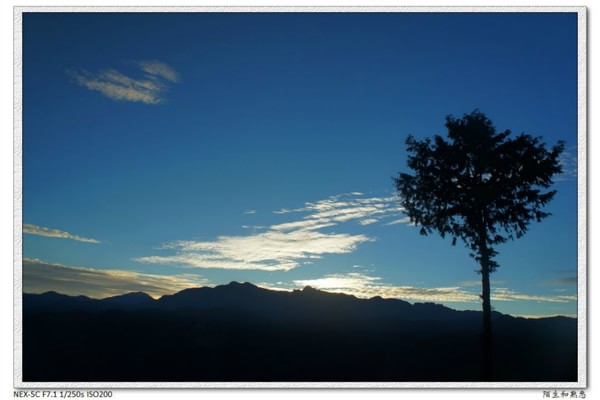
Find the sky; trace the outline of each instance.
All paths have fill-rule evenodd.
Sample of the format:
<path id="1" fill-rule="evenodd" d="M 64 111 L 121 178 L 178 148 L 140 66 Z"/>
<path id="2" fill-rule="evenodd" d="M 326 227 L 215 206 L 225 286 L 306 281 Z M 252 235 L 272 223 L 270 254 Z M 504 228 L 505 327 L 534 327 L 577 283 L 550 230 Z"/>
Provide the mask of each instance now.
<path id="1" fill-rule="evenodd" d="M 577 14 L 351 13 L 173 13 L 169 14 L 33 13 L 23 17 L 23 135 L 23 289 L 38 294 L 50 290 L 99 298 L 134 291 L 144 291 L 155 297 L 187 288 L 247 281 L 266 288 L 289 290 L 312 287 L 364 297 L 382 296 L 416 302 L 434 301 L 457 309 L 480 309 L 478 266 L 465 247 L 432 235 L 422 237 L 402 212 L 392 178 L 407 170 L 405 140 L 409 133 L 419 139 L 445 132 L 445 116 L 458 116 L 479 109 L 490 118 L 498 129 L 541 136 L 549 146 L 564 139 L 563 174 L 555 179 L 557 194 L 547 209 L 553 215 L 530 229 L 522 239 L 497 246 L 499 268 L 492 276 L 492 304 L 497 311 L 522 316 L 577 315 Z"/>

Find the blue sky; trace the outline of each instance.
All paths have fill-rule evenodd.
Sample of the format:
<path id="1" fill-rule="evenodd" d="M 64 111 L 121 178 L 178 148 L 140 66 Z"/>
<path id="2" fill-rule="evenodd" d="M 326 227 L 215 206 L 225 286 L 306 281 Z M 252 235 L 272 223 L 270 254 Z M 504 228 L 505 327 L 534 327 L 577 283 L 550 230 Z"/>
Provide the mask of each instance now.
<path id="1" fill-rule="evenodd" d="M 422 237 L 403 217 L 391 178 L 406 168 L 405 138 L 409 133 L 418 138 L 445 133 L 444 118 L 481 109 L 499 129 L 542 136 L 549 145 L 565 140 L 564 173 L 556 182 L 557 195 L 547 209 L 554 215 L 531 228 L 524 238 L 498 247 L 500 268 L 492 276 L 492 304 L 498 311 L 519 315 L 576 315 L 577 239 L 576 156 L 577 144 L 577 23 L 576 14 L 434 14 L 62 14 L 25 14 L 23 25 L 23 279 L 25 291 L 55 290 L 98 297 L 142 289 L 155 296 L 193 286 L 248 281 L 270 288 L 289 289 L 311 286 L 368 297 L 378 295 L 414 301 L 433 301 L 461 309 L 480 309 L 477 266 L 463 246 L 434 236 Z"/>

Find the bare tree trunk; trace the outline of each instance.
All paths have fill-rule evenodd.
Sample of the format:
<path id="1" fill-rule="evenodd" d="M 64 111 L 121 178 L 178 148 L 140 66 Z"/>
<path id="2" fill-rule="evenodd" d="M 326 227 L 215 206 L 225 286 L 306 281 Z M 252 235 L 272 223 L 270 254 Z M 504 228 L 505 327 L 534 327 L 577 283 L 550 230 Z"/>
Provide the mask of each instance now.
<path id="1" fill-rule="evenodd" d="M 479 235 L 479 249 L 482 283 L 482 290 L 483 326 L 482 342 L 483 358 L 483 379 L 486 381 L 493 381 L 493 339 L 492 335 L 491 306 L 491 290 L 490 286 L 491 258 L 492 250 L 488 247 L 487 238 L 488 234 L 487 229 L 487 213 L 483 207 L 481 214 L 481 223 Z"/>
<path id="2" fill-rule="evenodd" d="M 482 260 L 482 268 L 481 272 L 482 278 L 482 291 L 483 321 L 483 333 L 482 337 L 483 353 L 483 372 L 484 380 L 489 381 L 493 380 L 493 346 L 491 314 L 490 285 L 490 279 L 489 260 Z"/>

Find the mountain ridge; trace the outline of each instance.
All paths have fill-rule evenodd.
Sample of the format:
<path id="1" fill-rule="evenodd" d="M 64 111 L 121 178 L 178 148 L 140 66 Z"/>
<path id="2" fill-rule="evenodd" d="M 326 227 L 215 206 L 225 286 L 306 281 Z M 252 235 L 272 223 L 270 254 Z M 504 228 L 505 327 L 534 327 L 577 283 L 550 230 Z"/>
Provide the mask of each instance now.
<path id="1" fill-rule="evenodd" d="M 457 310 L 435 302 L 419 302 L 411 303 L 400 299 L 377 296 L 369 298 L 359 298 L 350 294 L 330 292 L 307 286 L 289 291 L 266 289 L 248 282 L 232 281 L 223 285 L 187 288 L 175 293 L 164 295 L 156 299 L 142 291 L 130 292 L 98 299 L 82 295 L 72 296 L 53 291 L 36 294 L 32 293 L 23 293 L 23 305 L 33 310 L 38 309 L 48 310 L 54 307 L 61 307 L 67 310 L 82 308 L 100 310 L 111 308 L 135 309 L 146 308 L 175 309 L 183 307 L 205 309 L 224 307 L 245 309 L 262 312 L 283 312 L 285 308 L 299 308 L 302 301 L 306 307 L 322 307 L 324 302 L 337 310 L 355 313 L 366 312 L 391 315 L 393 313 L 400 315 L 419 312 L 432 318 L 445 319 L 460 315 L 480 316 L 481 310 Z M 494 318 L 512 318 L 529 319 L 493 311 Z M 548 316 L 534 319 L 563 318 L 574 319 L 566 316 Z"/>
<path id="2" fill-rule="evenodd" d="M 228 284 L 211 287 L 203 287 L 187 288 L 172 294 L 167 294 L 155 299 L 143 292 L 132 292 L 100 299 L 95 299 L 84 296 L 71 296 L 52 291 L 39 294 L 23 293 L 23 306 L 33 310 L 50 310 L 57 307 L 67 310 L 77 309 L 100 310 L 111 308 L 133 309 L 156 308 L 165 310 L 183 308 L 193 308 L 206 309 L 224 307 L 245 309 L 257 312 L 276 312 L 280 313 L 301 308 L 316 310 L 324 307 L 328 308 L 327 312 L 335 311 L 344 314 L 363 315 L 367 313 L 371 315 L 401 315 L 405 317 L 418 311 L 422 317 L 444 319 L 460 315 L 479 315 L 480 311 L 470 310 L 456 310 L 440 304 L 431 302 L 416 302 L 412 304 L 404 300 L 377 296 L 370 298 L 359 298 L 350 294 L 328 292 L 308 286 L 290 291 L 282 291 L 263 288 L 248 282 L 233 281 Z M 520 318 L 495 312 L 495 317 Z"/>

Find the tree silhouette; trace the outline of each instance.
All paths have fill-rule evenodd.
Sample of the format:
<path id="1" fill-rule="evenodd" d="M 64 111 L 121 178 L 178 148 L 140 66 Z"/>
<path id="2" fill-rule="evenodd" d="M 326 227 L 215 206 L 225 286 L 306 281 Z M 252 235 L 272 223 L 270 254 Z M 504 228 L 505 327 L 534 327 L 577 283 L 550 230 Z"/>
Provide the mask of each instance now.
<path id="1" fill-rule="evenodd" d="M 451 236 L 453 246 L 460 238 L 471 251 L 470 255 L 479 263 L 482 283 L 483 333 L 483 371 L 485 380 L 492 380 L 492 334 L 490 288 L 490 275 L 498 266 L 494 258 L 497 254 L 494 246 L 524 236 L 531 221 L 539 222 L 550 214 L 541 210 L 555 196 L 556 190 L 542 191 L 553 183 L 552 177 L 561 172 L 559 156 L 564 149 L 564 142 L 560 141 L 548 150 L 540 138 L 521 133 L 511 140 L 509 130 L 497 134 L 491 121 L 480 111 L 476 110 L 460 119 L 447 115 L 445 125 L 448 131 L 448 141 L 438 135 L 418 141 L 411 135 L 405 140 L 409 154 L 407 164 L 416 174 L 400 173 L 398 178 L 394 178 L 402 204 L 411 222 L 420 227 L 420 233 L 424 236 L 435 231 L 443 237 Z"/>

